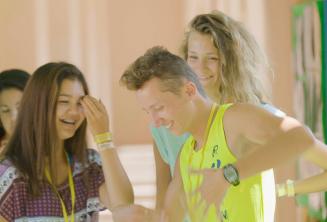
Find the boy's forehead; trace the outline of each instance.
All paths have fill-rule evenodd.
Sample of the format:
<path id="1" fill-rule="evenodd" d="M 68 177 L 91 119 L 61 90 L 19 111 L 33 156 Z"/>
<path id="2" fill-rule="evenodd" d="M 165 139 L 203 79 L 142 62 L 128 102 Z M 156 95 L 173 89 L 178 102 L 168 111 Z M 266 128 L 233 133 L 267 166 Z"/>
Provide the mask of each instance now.
<path id="1" fill-rule="evenodd" d="M 136 91 L 136 96 L 140 101 L 149 105 L 150 104 L 157 103 L 163 96 L 161 91 L 157 86 L 151 83 L 150 84 L 146 84 L 141 88 Z"/>
<path id="2" fill-rule="evenodd" d="M 176 95 L 169 91 L 164 91 L 160 85 L 160 79 L 152 79 L 147 82 L 144 86 L 136 91 L 136 96 L 140 103 L 142 104 L 143 108 L 149 108 L 156 105 L 166 103 L 170 103 L 170 101 L 175 99 L 173 97 L 178 95 Z"/>

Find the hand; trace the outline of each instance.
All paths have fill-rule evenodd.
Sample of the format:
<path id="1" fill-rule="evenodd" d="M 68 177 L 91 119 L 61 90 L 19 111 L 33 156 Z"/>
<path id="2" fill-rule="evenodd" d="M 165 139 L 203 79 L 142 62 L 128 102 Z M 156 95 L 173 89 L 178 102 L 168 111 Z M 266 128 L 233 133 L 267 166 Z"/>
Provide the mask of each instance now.
<path id="1" fill-rule="evenodd" d="M 81 104 L 82 104 L 87 121 L 89 127 L 93 135 L 94 136 L 100 133 L 109 132 L 109 119 L 107 111 L 105 107 L 102 102 L 92 97 L 87 95 L 81 100 Z"/>
<path id="2" fill-rule="evenodd" d="M 155 222 L 157 217 L 157 215 L 154 210 L 149 209 L 139 205 L 133 204 L 129 205 L 118 207 L 112 210 L 113 218 L 114 222 Z"/>
<path id="3" fill-rule="evenodd" d="M 204 212 L 206 213 L 208 209 L 211 204 L 215 204 L 216 205 L 217 213 L 219 213 L 221 203 L 229 186 L 229 184 L 225 179 L 223 175 L 223 173 L 221 169 L 203 169 L 201 170 L 191 170 L 190 174 L 197 174 L 201 176 L 203 176 L 203 181 L 199 187 L 193 192 L 196 193 L 200 193 L 201 197 L 201 199 L 198 205 L 202 205 L 202 201 L 205 201 L 205 210 Z"/>
<path id="4" fill-rule="evenodd" d="M 6 144 L 7 146 L 8 141 L 9 140 L 2 140 L 0 143 L 0 155 L 2 151 L 3 153 L 3 149 L 4 151 Z"/>

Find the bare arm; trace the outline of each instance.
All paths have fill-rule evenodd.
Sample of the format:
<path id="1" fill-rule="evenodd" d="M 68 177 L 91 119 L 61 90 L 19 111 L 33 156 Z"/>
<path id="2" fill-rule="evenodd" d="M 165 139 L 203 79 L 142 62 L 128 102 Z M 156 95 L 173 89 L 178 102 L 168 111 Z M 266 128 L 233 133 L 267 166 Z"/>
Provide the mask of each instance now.
<path id="1" fill-rule="evenodd" d="M 6 220 L 2 217 L 0 215 L 0 222 L 7 222 L 7 220 Z"/>
<path id="2" fill-rule="evenodd" d="M 295 128 L 288 131 L 289 132 L 282 133 L 273 138 L 254 152 L 245 158 L 242 158 L 236 162 L 235 166 L 239 170 L 240 178 L 243 179 L 268 169 L 277 167 L 286 162 L 295 160 L 302 154 L 306 151 L 314 146 L 314 141 L 306 132 L 304 128 L 300 127 Z"/>
<path id="3" fill-rule="evenodd" d="M 294 187 L 295 194 L 302 194 L 309 193 L 326 191 L 327 189 L 327 172 L 323 172 L 323 173 L 316 175 L 306 179 L 295 182 Z"/>
<path id="4" fill-rule="evenodd" d="M 106 143 L 107 145 L 102 147 L 104 148 L 99 152 L 101 157 L 102 163 L 102 167 L 104 174 L 105 179 L 105 183 L 101 185 L 99 189 L 100 201 L 108 208 L 112 210 L 117 207 L 130 204 L 134 202 L 134 198 L 132 186 L 126 173 L 119 159 L 116 149 L 110 144 Z M 101 133 L 110 132 L 109 125 L 109 118 L 106 110 L 103 104 L 94 98 L 89 96 L 85 96 L 81 102 L 87 121 L 93 136 L 97 135 Z M 108 139 L 107 143 L 111 139 Z"/>
<path id="5" fill-rule="evenodd" d="M 316 141 L 308 131 L 297 121 L 291 117 L 281 118 L 277 117 L 262 109 L 248 104 L 236 104 L 225 112 L 224 120 L 224 129 L 227 142 L 232 151 L 238 160 L 234 165 L 239 172 L 240 179 L 244 179 L 271 168 L 275 168 L 284 163 L 294 160 L 307 151 L 314 149 Z M 215 203 L 218 209 L 223 198 L 225 192 L 230 185 L 224 178 L 223 173 L 221 169 L 208 169 L 204 170 L 198 170 L 194 172 L 204 176 L 204 181 L 199 189 L 203 197 L 208 204 Z"/>
<path id="6" fill-rule="evenodd" d="M 172 182 L 170 183 L 166 194 L 164 208 L 165 218 L 166 218 L 168 222 L 178 222 L 183 221 L 184 218 L 187 211 L 185 192 L 184 192 L 182 180 L 180 172 L 180 166 L 179 155 L 178 157 L 175 166 L 174 174 Z"/>
<path id="7" fill-rule="evenodd" d="M 153 150 L 155 159 L 156 171 L 156 190 L 157 188 L 156 197 L 156 209 L 161 209 L 162 207 L 163 209 L 165 196 L 169 185 L 172 180 L 172 177 L 170 171 L 169 165 L 165 162 L 163 160 L 161 156 L 155 143 L 154 141 L 153 143 Z"/>
<path id="8" fill-rule="evenodd" d="M 325 171 L 321 173 L 308 178 L 303 179 L 295 182 L 294 184 L 294 188 L 295 194 L 300 194 L 326 191 L 327 189 L 327 171 L 326 173 L 327 165 L 327 146 L 323 143 L 317 140 L 313 149 L 311 149 L 304 153 L 303 157 L 307 160 L 315 164 L 320 167 Z"/>
<path id="9" fill-rule="evenodd" d="M 296 120 L 290 117 L 280 118 L 275 116 L 261 108 L 246 104 L 239 104 L 234 106 L 229 116 L 226 110 L 227 115 L 224 119 L 224 125 L 227 129 L 227 140 L 232 137 L 231 145 L 231 149 L 242 155 L 237 156 L 238 160 L 235 164 L 236 168 L 239 170 L 240 178 L 243 179 L 268 169 L 277 167 L 284 163 L 295 160 L 307 151 L 315 147 L 315 140 L 311 133 Z M 237 141 L 242 137 L 246 139 L 250 143 L 245 147 Z M 248 149 L 252 151 L 249 153 L 238 151 L 241 149 Z M 237 131 L 234 122 L 237 121 L 239 125 Z M 237 134 L 233 134 L 235 130 Z"/>
<path id="10" fill-rule="evenodd" d="M 108 149 L 100 152 L 100 154 L 102 161 L 102 166 L 105 178 L 105 183 L 100 186 L 99 191 L 100 196 L 100 200 L 107 208 L 111 210 L 117 207 L 133 203 L 134 201 L 134 196 L 132 186 L 124 169 L 120 161 L 116 149 Z"/>

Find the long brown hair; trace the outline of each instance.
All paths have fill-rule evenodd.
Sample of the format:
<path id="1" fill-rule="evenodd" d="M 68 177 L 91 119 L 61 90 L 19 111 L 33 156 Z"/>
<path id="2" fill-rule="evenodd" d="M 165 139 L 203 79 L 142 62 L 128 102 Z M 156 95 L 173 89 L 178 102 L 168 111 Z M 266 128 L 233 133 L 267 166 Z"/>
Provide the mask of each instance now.
<path id="1" fill-rule="evenodd" d="M 264 74 L 271 71 L 269 65 L 263 52 L 262 52 L 255 39 L 243 26 L 240 22 L 236 21 L 219 11 L 214 11 L 208 14 L 200 14 L 193 18 L 189 25 L 189 29 L 185 34 L 185 38 L 181 47 L 181 51 L 184 59 L 188 59 L 188 40 L 191 32 L 198 32 L 202 34 L 206 34 L 211 36 L 214 46 L 218 49 L 219 57 L 221 62 L 220 66 L 221 70 L 220 77 L 221 82 L 220 87 L 218 90 L 220 97 L 218 103 L 235 102 L 248 102 L 258 104 L 269 97 L 269 91 L 264 88 L 263 84 L 268 78 Z"/>
<path id="2" fill-rule="evenodd" d="M 4 154 L 14 165 L 17 168 L 24 178 L 28 180 L 30 190 L 33 195 L 39 194 L 40 186 L 44 178 L 44 171 L 46 164 L 46 159 L 49 159 L 50 173 L 53 178 L 56 173 L 54 164 L 55 162 L 55 152 L 59 142 L 55 124 L 57 100 L 61 84 L 65 79 L 78 80 L 82 85 L 86 94 L 88 94 L 88 88 L 82 73 L 78 68 L 71 64 L 62 62 L 56 63 L 48 63 L 38 68 L 32 76 L 25 89 L 21 103 L 20 111 L 14 132 L 5 150 Z M 64 147 L 66 151 L 72 155 L 78 160 L 85 164 L 86 160 L 86 121 L 84 121 L 72 137 L 64 141 Z"/>

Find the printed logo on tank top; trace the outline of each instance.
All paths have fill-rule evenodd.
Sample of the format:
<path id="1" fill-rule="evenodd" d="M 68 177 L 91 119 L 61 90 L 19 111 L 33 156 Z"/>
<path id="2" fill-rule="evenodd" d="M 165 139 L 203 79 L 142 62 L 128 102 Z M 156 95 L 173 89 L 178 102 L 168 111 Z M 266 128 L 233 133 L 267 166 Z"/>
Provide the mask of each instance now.
<path id="1" fill-rule="evenodd" d="M 212 169 L 215 168 L 220 168 L 221 164 L 221 160 L 219 158 L 219 149 L 220 151 L 218 144 L 214 145 L 211 149 L 211 153 L 212 161 L 211 167 Z"/>

